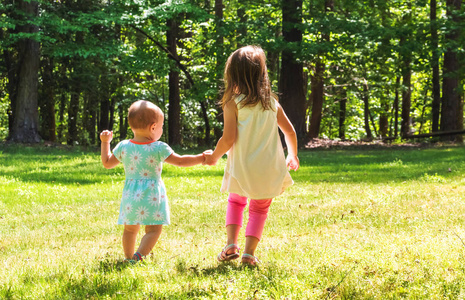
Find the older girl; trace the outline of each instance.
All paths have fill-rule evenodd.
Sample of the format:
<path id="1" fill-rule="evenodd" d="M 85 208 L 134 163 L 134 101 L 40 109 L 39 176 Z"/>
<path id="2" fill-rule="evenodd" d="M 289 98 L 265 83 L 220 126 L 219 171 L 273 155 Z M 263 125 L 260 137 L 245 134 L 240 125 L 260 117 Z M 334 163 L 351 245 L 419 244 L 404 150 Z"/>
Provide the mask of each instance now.
<path id="1" fill-rule="evenodd" d="M 228 151 L 228 156 L 221 191 L 229 192 L 226 216 L 227 244 L 217 257 L 218 261 L 227 261 L 238 258 L 240 249 L 237 244 L 240 229 L 242 225 L 243 211 L 249 197 L 250 201 L 248 223 L 245 231 L 246 239 L 244 251 L 242 255 L 242 263 L 255 266 L 258 261 L 254 254 L 262 235 L 269 208 L 273 198 L 279 195 L 293 183 L 287 168 L 295 170 L 299 169 L 299 161 L 297 155 L 297 142 L 295 130 L 271 90 L 267 72 L 265 52 L 258 46 L 246 46 L 235 51 L 227 60 L 224 76 L 226 87 L 221 103 L 224 113 L 224 127 L 223 134 L 211 156 L 207 156 L 205 163 L 213 165 Z M 278 131 L 278 126 L 284 134 L 288 152 L 286 160 Z"/>

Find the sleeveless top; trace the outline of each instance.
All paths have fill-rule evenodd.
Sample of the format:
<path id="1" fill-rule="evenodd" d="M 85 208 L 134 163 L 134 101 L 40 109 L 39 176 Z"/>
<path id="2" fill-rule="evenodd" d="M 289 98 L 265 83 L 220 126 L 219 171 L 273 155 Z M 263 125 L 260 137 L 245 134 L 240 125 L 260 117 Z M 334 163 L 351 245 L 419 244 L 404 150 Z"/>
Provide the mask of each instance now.
<path id="1" fill-rule="evenodd" d="M 232 147 L 228 152 L 227 163 L 225 169 L 221 190 L 223 192 L 235 193 L 241 196 L 256 200 L 273 198 L 281 194 L 285 189 L 294 183 L 287 169 L 285 157 L 278 131 L 277 116 L 277 101 L 273 98 L 271 102 L 272 109 L 264 110 L 260 103 L 254 106 L 247 106 L 241 107 L 240 102 L 246 97 L 240 94 L 235 100 L 238 109 L 237 118 L 237 131 L 236 140 Z"/>

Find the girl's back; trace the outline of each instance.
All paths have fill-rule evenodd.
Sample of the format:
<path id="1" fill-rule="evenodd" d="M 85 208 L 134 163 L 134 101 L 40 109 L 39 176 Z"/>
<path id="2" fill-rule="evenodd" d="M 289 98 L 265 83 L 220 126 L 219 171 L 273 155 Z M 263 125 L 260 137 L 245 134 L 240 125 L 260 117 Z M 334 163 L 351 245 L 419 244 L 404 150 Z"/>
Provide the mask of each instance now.
<path id="1" fill-rule="evenodd" d="M 276 100 L 272 99 L 271 104 L 271 109 L 264 109 L 260 102 L 255 105 L 250 105 L 242 106 L 241 103 L 245 97 L 243 94 L 234 99 L 238 108 L 237 119 L 237 135 L 235 143 L 228 153 L 228 159 L 223 182 L 222 191 L 226 191 L 246 196 L 253 199 L 260 199 L 273 198 L 281 194 L 284 189 L 293 183 L 286 166 L 285 158 L 278 131 L 277 116 L 277 109 Z"/>

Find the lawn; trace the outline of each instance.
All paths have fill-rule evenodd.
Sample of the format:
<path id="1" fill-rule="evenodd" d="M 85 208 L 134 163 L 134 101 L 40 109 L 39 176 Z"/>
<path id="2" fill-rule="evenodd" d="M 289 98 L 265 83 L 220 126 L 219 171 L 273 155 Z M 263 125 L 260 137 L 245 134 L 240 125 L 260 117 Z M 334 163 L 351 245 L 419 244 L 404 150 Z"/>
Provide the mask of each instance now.
<path id="1" fill-rule="evenodd" d="M 224 223 L 227 196 L 219 192 L 225 160 L 213 167 L 178 168 L 165 164 L 163 174 L 171 205 L 171 226 L 166 226 L 159 242 L 144 263 L 133 265 L 122 264 L 121 228 L 116 223 L 124 177 L 123 167 L 107 170 L 101 166 L 98 150 L 0 145 L 0 299 L 235 299 L 449 299 L 465 298 L 465 172 L 465 147 L 360 149 L 300 151 L 301 167 L 293 176 L 295 184 L 273 202 L 262 241 L 256 254 L 262 262 L 257 269 L 244 268 L 239 263 L 223 264 L 216 263 L 216 256 L 226 242 Z"/>

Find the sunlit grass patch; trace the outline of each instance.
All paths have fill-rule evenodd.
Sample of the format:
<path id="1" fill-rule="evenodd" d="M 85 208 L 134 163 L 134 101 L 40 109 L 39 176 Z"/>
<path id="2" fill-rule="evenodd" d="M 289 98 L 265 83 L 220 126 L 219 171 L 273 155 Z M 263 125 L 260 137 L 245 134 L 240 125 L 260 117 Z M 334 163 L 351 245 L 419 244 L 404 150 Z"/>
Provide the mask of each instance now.
<path id="1" fill-rule="evenodd" d="M 122 262 L 121 227 L 116 225 L 124 174 L 122 166 L 107 171 L 100 164 L 98 151 L 36 147 L 3 146 L 0 151 L 0 299 L 64 299 L 103 298 L 206 299 L 391 299 L 403 298 L 424 299 L 465 298 L 465 227 L 462 222 L 465 211 L 465 166 L 463 160 L 465 149 L 461 147 L 397 150 L 302 151 L 300 155 L 302 166 L 298 172 L 291 172 L 296 183 L 272 203 L 263 238 L 256 253 L 262 262 L 257 269 L 244 268 L 239 263 L 217 264 L 216 256 L 226 242 L 224 223 L 227 196 L 219 192 L 225 160 L 214 167 L 177 168 L 169 165 L 164 165 L 163 178 L 167 187 L 172 213 L 172 224 L 164 228 L 160 241 L 144 263 L 131 266 Z M 239 242 L 243 248 L 244 238 L 241 234 Z"/>

